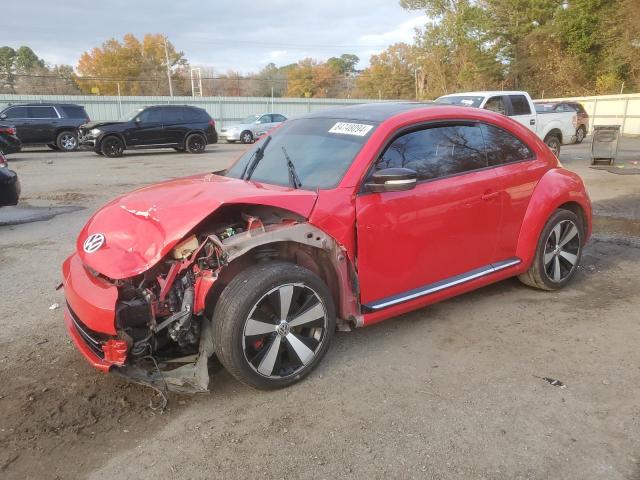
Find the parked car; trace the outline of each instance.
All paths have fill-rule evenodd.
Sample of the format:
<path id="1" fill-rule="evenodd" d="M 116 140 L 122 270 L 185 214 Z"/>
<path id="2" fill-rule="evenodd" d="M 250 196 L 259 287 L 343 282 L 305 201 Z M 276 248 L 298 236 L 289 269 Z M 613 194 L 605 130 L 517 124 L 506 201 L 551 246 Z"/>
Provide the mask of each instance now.
<path id="1" fill-rule="evenodd" d="M 90 120 L 83 106 L 72 104 L 50 103 L 38 103 L 36 104 L 22 104 L 9 106 L 0 112 L 0 120 L 5 121 L 15 127 L 17 136 L 24 145 L 34 145 L 47 144 L 52 150 L 72 151 L 76 150 L 78 146 L 77 130 L 80 125 Z"/>
<path id="2" fill-rule="evenodd" d="M 20 152 L 21 148 L 21 143 L 20 139 L 16 135 L 16 129 L 8 125 L 4 125 L 0 124 L 0 153 L 8 154 Z"/>
<path id="3" fill-rule="evenodd" d="M 106 122 L 93 122 L 80 126 L 80 145 L 91 148 L 98 154 L 110 157 L 120 157 L 126 149 L 171 148 L 181 152 L 200 153 L 205 151 L 206 145 L 216 143 L 218 139 L 214 121 L 204 109 L 185 105 L 162 105 L 142 108 L 127 115 L 118 121 Z"/>
<path id="4" fill-rule="evenodd" d="M 535 102 L 535 108 L 538 113 L 559 112 L 575 112 L 577 117 L 577 123 L 575 137 L 575 143 L 577 144 L 581 143 L 589 132 L 589 115 L 581 104 L 577 102 Z"/>
<path id="5" fill-rule="evenodd" d="M 556 157 L 532 131 L 508 117 L 480 109 L 412 103 L 380 103 L 317 112 L 285 123 L 245 152 L 228 170 L 168 181 L 117 198 L 93 215 L 77 237 L 76 250 L 62 265 L 66 326 L 76 346 L 93 366 L 159 388 L 194 392 L 208 388 L 207 361 L 214 353 L 233 376 L 252 387 L 270 389 L 288 386 L 307 376 L 325 354 L 335 330 L 366 326 L 516 275 L 526 284 L 544 290 L 559 290 L 573 278 L 591 230 L 592 207 L 580 177 L 562 167 Z"/>
<path id="6" fill-rule="evenodd" d="M 0 207 L 4 206 L 17 205 L 19 198 L 21 189 L 19 180 L 17 174 L 13 171 L 9 169 L 7 160 L 3 153 L 0 150 Z"/>
<path id="7" fill-rule="evenodd" d="M 554 112 L 538 114 L 528 93 L 521 91 L 486 91 L 484 92 L 475 92 L 459 93 L 443 96 L 437 99 L 436 103 L 459 105 L 490 110 L 510 117 L 522 124 L 537 134 L 558 157 L 559 157 L 561 145 L 575 142 L 577 117 L 575 112 Z"/>
<path id="8" fill-rule="evenodd" d="M 281 123 L 287 120 L 287 116 L 276 113 L 267 113 L 259 115 L 252 115 L 244 119 L 238 124 L 228 126 L 221 129 L 221 135 L 229 143 L 234 143 L 238 141 L 247 144 L 253 142 L 262 135 Z"/>

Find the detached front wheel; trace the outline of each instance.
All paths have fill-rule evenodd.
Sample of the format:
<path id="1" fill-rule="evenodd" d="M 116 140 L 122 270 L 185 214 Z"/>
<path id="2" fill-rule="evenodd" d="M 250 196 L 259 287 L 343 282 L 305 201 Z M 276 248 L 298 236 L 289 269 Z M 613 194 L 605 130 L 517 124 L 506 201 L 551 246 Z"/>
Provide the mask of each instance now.
<path id="1" fill-rule="evenodd" d="M 215 350 L 220 361 L 231 374 L 243 383 L 258 389 L 275 389 L 288 386 L 306 377 L 317 365 L 325 354 L 335 331 L 335 308 L 330 292 L 322 280 L 309 270 L 290 263 L 280 262 L 270 262 L 252 266 L 238 274 L 223 291 L 216 306 L 213 319 Z"/>

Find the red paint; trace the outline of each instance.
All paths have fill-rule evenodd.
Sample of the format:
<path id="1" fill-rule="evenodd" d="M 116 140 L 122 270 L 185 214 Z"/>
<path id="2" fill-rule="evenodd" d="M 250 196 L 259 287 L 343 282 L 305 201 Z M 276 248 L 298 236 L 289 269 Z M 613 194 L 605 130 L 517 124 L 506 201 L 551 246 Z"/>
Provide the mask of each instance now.
<path id="1" fill-rule="evenodd" d="M 125 364 L 127 355 L 128 347 L 127 342 L 123 340 L 109 339 L 102 347 L 104 354 L 104 361 L 112 365 L 122 366 Z"/>
<path id="2" fill-rule="evenodd" d="M 233 179 L 209 174 L 180 179 L 145 188 L 114 200 L 91 218 L 78 237 L 77 250 L 63 265 L 65 293 L 70 306 L 89 328 L 115 336 L 114 316 L 117 288 L 92 275 L 82 264 L 112 279 L 124 279 L 144 272 L 164 258 L 172 248 L 218 208 L 226 204 L 250 204 L 276 206 L 297 213 L 335 239 L 357 270 L 361 303 L 369 303 L 509 258 L 519 257 L 520 264 L 436 293 L 374 312 L 359 315 L 365 326 L 524 272 L 530 265 L 541 230 L 552 211 L 568 202 L 576 202 L 584 210 L 587 238 L 591 230 L 591 206 L 582 181 L 578 176 L 563 169 L 541 140 L 529 129 L 506 117 L 484 110 L 447 106 L 436 106 L 397 114 L 380 123 L 374 131 L 336 188 L 314 192 Z M 387 143 L 401 129 L 440 120 L 468 120 L 490 123 L 511 132 L 526 142 L 536 156 L 531 160 L 421 183 L 410 191 L 378 194 L 360 192 L 364 177 Z M 217 278 L 216 272 L 204 271 L 196 273 L 194 312 L 198 314 L 204 311 L 206 296 Z M 106 244 L 94 253 L 86 254 L 82 249 L 85 239 L 93 233 L 104 233 Z M 105 369 L 103 360 L 94 358 L 70 328 L 73 341 L 95 367 Z M 342 290 L 350 288 L 346 266 L 337 276 Z M 249 229 L 260 230 L 258 221 L 249 221 Z M 354 305 L 341 305 L 340 311 L 353 311 Z"/>
<path id="3" fill-rule="evenodd" d="M 76 329 L 73 323 L 70 312 L 66 306 L 63 313 L 65 325 L 66 325 L 68 333 L 76 347 L 89 363 L 95 368 L 104 372 L 108 372 L 111 366 L 112 365 L 100 358 L 89 348 Z"/>

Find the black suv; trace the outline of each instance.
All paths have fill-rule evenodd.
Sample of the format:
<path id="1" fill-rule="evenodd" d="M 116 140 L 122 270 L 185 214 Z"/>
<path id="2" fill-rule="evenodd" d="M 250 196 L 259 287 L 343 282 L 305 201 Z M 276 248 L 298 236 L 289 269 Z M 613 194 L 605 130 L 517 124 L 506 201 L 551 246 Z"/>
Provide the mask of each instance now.
<path id="1" fill-rule="evenodd" d="M 9 106 L 0 112 L 0 122 L 9 124 L 15 128 L 18 137 L 24 145 L 41 144 L 46 144 L 53 150 L 72 151 L 78 148 L 78 127 L 90 120 L 83 106 L 71 104 L 37 103 L 38 104 L 18 104 Z"/>
<path id="2" fill-rule="evenodd" d="M 116 122 L 95 122 L 84 125 L 80 128 L 80 145 L 92 147 L 96 153 L 110 157 L 120 157 L 125 149 L 154 148 L 172 148 L 180 152 L 203 153 L 207 144 L 216 143 L 218 139 L 214 121 L 204 109 L 183 105 L 164 105 L 147 107 L 138 110 Z"/>

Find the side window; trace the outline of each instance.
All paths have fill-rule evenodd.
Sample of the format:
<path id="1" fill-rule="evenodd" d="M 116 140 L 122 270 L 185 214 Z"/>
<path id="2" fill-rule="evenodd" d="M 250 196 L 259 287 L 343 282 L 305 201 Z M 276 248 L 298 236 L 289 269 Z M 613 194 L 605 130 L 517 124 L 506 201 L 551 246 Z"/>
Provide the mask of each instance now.
<path id="1" fill-rule="evenodd" d="M 162 111 L 162 122 L 165 124 L 173 124 L 182 123 L 185 119 L 186 115 L 183 115 L 183 110 L 185 109 L 174 107 L 166 108 L 161 109 Z"/>
<path id="2" fill-rule="evenodd" d="M 260 123 L 262 124 L 271 123 L 271 115 L 264 115 L 260 117 L 259 122 Z"/>
<path id="3" fill-rule="evenodd" d="M 61 107 L 65 113 L 67 117 L 75 119 L 82 119 L 89 118 L 84 108 L 80 106 L 73 106 L 68 105 Z"/>
<path id="4" fill-rule="evenodd" d="M 162 109 L 158 108 L 151 109 L 145 110 L 139 114 L 139 116 L 141 123 L 160 123 L 162 120 Z"/>
<path id="5" fill-rule="evenodd" d="M 394 167 L 402 167 L 411 169 L 417 172 L 419 180 L 428 180 L 471 171 L 483 168 L 487 166 L 486 156 L 484 152 L 484 144 L 481 129 L 475 126 L 448 126 L 430 128 L 409 133 L 398 138 L 389 146 L 375 165 L 376 170 Z"/>
<path id="6" fill-rule="evenodd" d="M 272 116 L 273 122 L 283 122 L 287 120 L 283 115 L 277 114 L 273 114 Z"/>
<path id="7" fill-rule="evenodd" d="M 527 99 L 524 95 L 510 95 L 509 97 L 512 105 L 513 111 L 512 116 L 522 115 L 530 115 L 531 111 L 529 103 Z"/>
<path id="8" fill-rule="evenodd" d="M 496 112 L 501 114 L 506 115 L 506 110 L 502 96 L 497 96 L 495 97 L 491 97 L 485 104 L 484 109 Z"/>
<path id="9" fill-rule="evenodd" d="M 8 109 L 5 113 L 7 119 L 21 119 L 28 118 L 28 116 L 27 107 L 15 107 Z"/>
<path id="10" fill-rule="evenodd" d="M 534 158 L 533 152 L 520 140 L 508 132 L 500 128 L 490 125 L 482 124 L 482 131 L 484 138 L 488 162 L 489 166 L 495 166 Z"/>
<path id="11" fill-rule="evenodd" d="M 40 119 L 58 118 L 58 115 L 53 107 L 44 107 L 36 106 L 34 107 L 28 107 L 28 112 L 29 118 Z"/>

